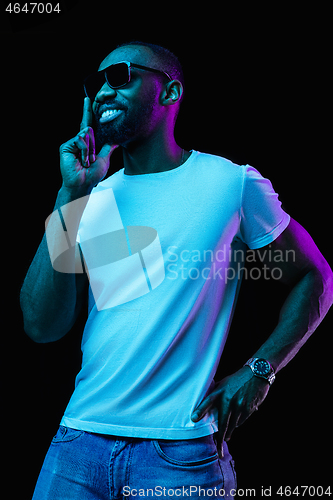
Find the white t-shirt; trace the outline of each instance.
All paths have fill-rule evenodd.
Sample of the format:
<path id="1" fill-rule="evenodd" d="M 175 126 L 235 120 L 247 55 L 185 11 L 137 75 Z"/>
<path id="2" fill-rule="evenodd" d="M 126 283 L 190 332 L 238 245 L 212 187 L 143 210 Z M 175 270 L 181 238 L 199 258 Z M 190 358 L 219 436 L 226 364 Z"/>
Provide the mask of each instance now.
<path id="1" fill-rule="evenodd" d="M 239 166 L 221 157 L 193 151 L 188 160 L 178 168 L 166 172 L 129 176 L 122 169 L 101 183 L 94 189 L 82 217 L 79 229 L 79 239 L 90 277 L 89 314 L 82 340 L 82 367 L 76 378 L 75 389 L 61 423 L 72 428 L 103 434 L 152 439 L 188 439 L 201 437 L 217 431 L 217 415 L 212 411 L 197 423 L 191 421 L 191 414 L 214 384 L 214 377 L 226 340 L 239 289 L 246 248 L 255 249 L 270 244 L 289 225 L 290 217 L 283 210 L 270 182 L 251 166 Z"/>

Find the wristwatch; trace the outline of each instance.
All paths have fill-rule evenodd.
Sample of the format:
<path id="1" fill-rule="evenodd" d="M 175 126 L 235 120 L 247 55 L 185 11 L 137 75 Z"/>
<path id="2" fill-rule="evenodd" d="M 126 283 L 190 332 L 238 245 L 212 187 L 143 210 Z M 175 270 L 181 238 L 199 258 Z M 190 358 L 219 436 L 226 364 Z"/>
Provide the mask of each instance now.
<path id="1" fill-rule="evenodd" d="M 269 383 L 271 386 L 275 379 L 275 373 L 273 368 L 269 362 L 263 358 L 251 358 L 243 365 L 245 366 L 249 366 L 255 376 L 266 379 Z"/>

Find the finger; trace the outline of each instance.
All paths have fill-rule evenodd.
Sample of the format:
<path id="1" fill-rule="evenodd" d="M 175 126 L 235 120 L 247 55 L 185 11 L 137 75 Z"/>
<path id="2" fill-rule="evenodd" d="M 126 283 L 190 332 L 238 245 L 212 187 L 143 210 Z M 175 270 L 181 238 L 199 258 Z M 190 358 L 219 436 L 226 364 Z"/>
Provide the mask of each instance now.
<path id="1" fill-rule="evenodd" d="M 95 150 L 95 141 L 94 132 L 92 128 L 90 127 L 88 128 L 89 144 L 89 159 L 90 163 L 94 163 L 96 159 Z"/>
<path id="2" fill-rule="evenodd" d="M 82 136 L 79 135 L 75 137 L 73 141 L 75 145 L 80 151 L 81 158 L 81 162 L 83 166 L 88 166 L 89 160 L 88 154 L 89 148 L 89 137 L 88 135 L 88 139 L 85 140 Z M 86 141 L 88 141 L 88 145 L 87 143 Z"/>
<path id="3" fill-rule="evenodd" d="M 225 411 L 224 412 L 222 408 L 219 412 L 218 419 L 218 423 L 217 444 L 219 456 L 222 459 L 224 455 L 223 450 L 223 442 L 225 438 L 225 435 L 227 431 L 229 422 L 231 415 L 231 413 L 229 409 Z"/>
<path id="4" fill-rule="evenodd" d="M 240 416 L 238 420 L 237 426 L 239 426 L 243 424 L 250 416 L 258 410 L 258 406 L 254 405 L 249 411 L 245 412 L 243 412 Z"/>
<path id="5" fill-rule="evenodd" d="M 84 100 L 83 111 L 83 115 L 80 127 L 80 131 L 81 131 L 85 128 L 93 126 L 92 125 L 93 119 L 93 115 L 91 103 L 90 98 L 86 97 Z"/>
<path id="6" fill-rule="evenodd" d="M 87 127 L 80 132 L 75 139 L 79 141 L 78 144 L 81 144 L 82 147 L 78 146 L 81 150 L 81 159 L 83 166 L 88 167 L 90 163 L 94 163 L 96 159 L 95 150 L 95 141 L 93 129 L 91 127 Z M 78 138 L 80 138 L 86 143 L 86 148 L 83 144 Z"/>
<path id="7" fill-rule="evenodd" d="M 90 163 L 94 163 L 96 159 L 95 150 L 95 141 L 94 132 L 92 128 L 90 127 L 85 127 L 87 128 L 81 130 L 78 136 L 83 138 L 87 144 L 88 150 L 87 156 L 89 156 L 90 157 L 86 160 L 88 161 L 88 159 Z"/>
<path id="8" fill-rule="evenodd" d="M 214 398 L 214 393 L 213 393 L 204 399 L 191 415 L 191 419 L 194 423 L 202 419 L 205 414 L 211 409 L 215 400 L 216 396 L 216 394 Z"/>
<path id="9" fill-rule="evenodd" d="M 225 441 L 229 441 L 234 430 L 240 425 L 239 422 L 241 415 L 236 413 L 235 411 L 231 413 L 224 439 Z"/>
<path id="10" fill-rule="evenodd" d="M 227 432 L 225 436 L 225 441 L 229 441 L 234 430 L 238 427 L 242 425 L 258 408 L 254 401 L 250 408 L 241 406 L 237 408 L 237 405 L 234 409 L 229 422 Z"/>

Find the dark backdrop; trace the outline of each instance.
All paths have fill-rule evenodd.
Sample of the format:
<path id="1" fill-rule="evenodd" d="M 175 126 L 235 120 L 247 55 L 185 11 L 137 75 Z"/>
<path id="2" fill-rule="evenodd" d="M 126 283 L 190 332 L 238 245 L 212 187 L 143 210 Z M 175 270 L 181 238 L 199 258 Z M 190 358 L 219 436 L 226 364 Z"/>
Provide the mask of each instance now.
<path id="1" fill-rule="evenodd" d="M 205 11 L 204 7 L 188 9 L 184 16 L 172 5 L 139 6 L 135 12 L 125 4 L 110 4 L 106 10 L 91 6 L 92 2 L 80 1 L 67 4 L 62 16 L 49 21 L 29 17 L 19 20 L 8 14 L 2 38 L 4 72 L 1 81 L 3 114 L 2 148 L 3 222 L 4 228 L 3 261 L 6 296 L 3 309 L 4 362 L 3 379 L 5 440 L 9 445 L 8 458 L 9 474 L 15 474 L 14 486 L 24 490 L 21 499 L 30 498 L 46 452 L 73 389 L 75 376 L 80 366 L 80 339 L 84 321 L 84 313 L 69 335 L 58 342 L 45 345 L 34 344 L 24 333 L 18 300 L 20 286 L 44 231 L 44 220 L 51 213 L 60 181 L 58 146 L 77 133 L 81 119 L 83 94 L 81 82 L 118 43 L 135 38 L 165 45 L 178 55 L 184 67 L 186 82 L 185 96 L 176 131 L 179 144 L 185 148 L 218 154 L 240 164 L 249 163 L 271 180 L 286 210 L 308 230 L 331 265 L 331 155 L 328 148 L 330 113 L 328 109 L 328 51 L 324 12 L 304 11 L 245 11 L 238 7 L 233 13 L 222 7 Z M 240 489 L 256 488 L 256 496 L 261 496 L 261 487 L 328 486 L 331 476 L 328 457 L 332 442 L 330 398 L 332 312 L 329 314 L 315 334 L 292 362 L 281 372 L 260 410 L 234 433 L 230 448 L 236 462 Z M 234 319 L 219 371 L 221 376 L 231 373 L 247 360 L 274 328 L 286 290 L 275 282 L 244 281 Z M 117 150 L 112 158 L 111 173 L 121 168 L 121 156 Z"/>

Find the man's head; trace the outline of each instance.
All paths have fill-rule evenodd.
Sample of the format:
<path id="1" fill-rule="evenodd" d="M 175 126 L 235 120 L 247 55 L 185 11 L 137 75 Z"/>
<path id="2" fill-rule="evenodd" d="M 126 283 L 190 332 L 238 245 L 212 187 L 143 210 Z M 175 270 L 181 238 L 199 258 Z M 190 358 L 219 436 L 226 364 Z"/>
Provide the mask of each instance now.
<path id="1" fill-rule="evenodd" d="M 99 68 L 99 72 L 111 65 L 124 61 L 162 71 L 158 73 L 132 67 L 130 69 L 130 82 L 119 88 L 112 89 L 105 81 L 97 94 L 93 103 L 93 109 L 96 123 L 95 130 L 96 139 L 98 146 L 108 143 L 118 144 L 125 146 L 136 141 L 144 140 L 158 131 L 174 128 L 183 94 L 184 80 L 182 69 L 178 59 L 169 51 L 162 47 L 141 42 L 131 42 L 119 46 L 104 59 Z M 170 78 L 165 73 L 169 74 Z"/>

